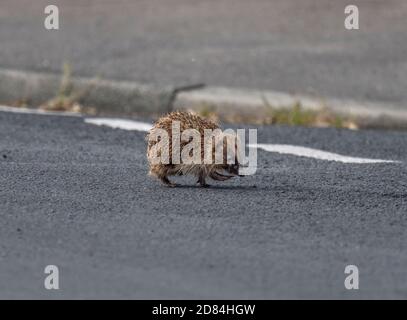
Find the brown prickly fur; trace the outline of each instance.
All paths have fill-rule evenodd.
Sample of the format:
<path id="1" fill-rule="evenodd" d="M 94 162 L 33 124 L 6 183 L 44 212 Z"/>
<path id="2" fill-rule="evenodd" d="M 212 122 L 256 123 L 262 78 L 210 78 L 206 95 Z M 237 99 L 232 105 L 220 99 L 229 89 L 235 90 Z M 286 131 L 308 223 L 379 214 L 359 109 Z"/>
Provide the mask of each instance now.
<path id="1" fill-rule="evenodd" d="M 162 183 L 168 186 L 174 186 L 176 185 L 169 181 L 168 176 L 179 175 L 185 175 L 189 174 L 194 175 L 198 179 L 197 183 L 204 187 L 207 186 L 205 178 L 209 177 L 215 180 L 222 181 L 229 179 L 234 175 L 226 175 L 221 172 L 226 171 L 232 172 L 227 164 L 203 164 L 204 150 L 203 143 L 204 145 L 204 129 L 211 129 L 213 130 L 221 128 L 217 124 L 189 112 L 175 111 L 164 116 L 158 119 L 149 133 L 146 138 L 148 142 L 147 153 L 147 157 L 149 161 L 149 165 L 150 169 L 149 174 L 156 177 L 161 180 Z M 201 156 L 202 164 L 182 164 L 182 158 L 181 160 L 181 164 L 172 164 L 172 143 L 171 139 L 172 135 L 172 121 L 180 121 L 180 134 L 187 129 L 195 129 L 199 131 L 201 135 Z M 150 135 L 156 127 L 167 131 L 169 138 L 169 164 L 153 164 L 151 161 L 152 154 L 151 148 L 158 142 L 153 139 L 149 139 Z M 180 141 L 180 151 L 186 145 L 190 141 Z"/>

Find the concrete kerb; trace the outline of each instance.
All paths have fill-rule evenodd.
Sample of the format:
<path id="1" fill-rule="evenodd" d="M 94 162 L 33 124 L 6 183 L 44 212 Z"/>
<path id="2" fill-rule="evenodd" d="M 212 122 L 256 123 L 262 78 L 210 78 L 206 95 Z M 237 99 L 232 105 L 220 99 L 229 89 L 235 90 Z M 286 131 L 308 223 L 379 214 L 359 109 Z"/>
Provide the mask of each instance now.
<path id="1" fill-rule="evenodd" d="M 237 112 L 250 114 L 254 112 L 263 110 L 268 106 L 277 109 L 292 108 L 295 104 L 300 104 L 303 109 L 317 111 L 324 109 L 328 109 L 336 114 L 356 118 L 362 123 L 371 127 L 402 127 L 407 128 L 407 106 L 398 106 L 374 102 L 360 102 L 352 100 L 338 99 L 329 99 L 278 92 L 214 87 L 206 87 L 202 89 L 190 92 L 183 92 L 179 93 L 173 107 L 180 109 L 193 109 L 198 110 L 206 107 L 210 107 L 215 111 L 221 114 Z"/>
<path id="2" fill-rule="evenodd" d="M 72 88 L 72 92 L 78 95 L 78 102 L 84 105 L 96 108 L 98 112 L 125 114 L 131 114 L 135 113 L 146 114 L 152 114 L 165 112 L 174 90 L 169 87 L 162 87 L 146 85 L 125 81 L 116 81 L 104 80 L 96 78 L 71 78 L 70 84 Z M 17 101 L 26 101 L 29 106 L 38 106 L 53 98 L 58 94 L 61 84 L 61 75 L 8 70 L 0 70 L 0 102 L 5 103 L 12 104 Z"/>
<path id="3" fill-rule="evenodd" d="M 188 109 L 198 111 L 209 106 L 220 114 L 246 113 L 261 112 L 269 105 L 274 108 L 290 108 L 299 102 L 304 109 L 317 111 L 326 108 L 340 115 L 355 117 L 366 123 L 371 127 L 402 127 L 407 128 L 407 108 L 399 106 L 369 102 L 359 102 L 351 100 L 327 99 L 269 91 L 224 88 L 220 87 L 206 87 L 201 84 L 178 88 L 174 87 L 162 87 L 126 81 L 113 81 L 94 78 L 71 78 L 70 82 L 74 92 L 82 92 L 78 99 L 81 104 L 95 108 L 99 113 L 122 114 L 145 114 L 149 115 L 165 113 L 174 109 Z M 57 95 L 61 85 L 61 75 L 50 74 L 0 69 L 0 103 L 9 104 L 18 101 L 25 101 L 32 106 L 40 105 Z"/>

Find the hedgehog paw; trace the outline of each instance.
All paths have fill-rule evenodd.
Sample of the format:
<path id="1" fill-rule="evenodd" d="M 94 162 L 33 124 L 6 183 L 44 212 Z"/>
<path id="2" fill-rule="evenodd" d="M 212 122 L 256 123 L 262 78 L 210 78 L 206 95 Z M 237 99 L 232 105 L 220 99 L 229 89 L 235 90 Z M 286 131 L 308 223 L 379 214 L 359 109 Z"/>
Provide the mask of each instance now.
<path id="1" fill-rule="evenodd" d="M 167 177 L 162 177 L 161 180 L 164 185 L 170 187 L 174 187 L 178 186 L 176 184 L 171 182 Z"/>
<path id="2" fill-rule="evenodd" d="M 198 185 L 204 188 L 210 187 L 211 186 L 204 181 L 202 181 L 198 179 L 199 180 L 195 183 Z"/>

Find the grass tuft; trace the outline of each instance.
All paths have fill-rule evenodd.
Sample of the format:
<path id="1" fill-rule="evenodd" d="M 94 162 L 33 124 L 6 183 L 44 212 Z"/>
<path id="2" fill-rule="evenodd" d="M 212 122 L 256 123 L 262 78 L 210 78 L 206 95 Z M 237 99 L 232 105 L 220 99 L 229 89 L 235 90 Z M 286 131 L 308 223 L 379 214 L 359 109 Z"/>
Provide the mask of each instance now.
<path id="1" fill-rule="evenodd" d="M 96 112 L 94 108 L 85 107 L 79 102 L 82 97 L 86 95 L 86 94 L 90 88 L 80 91 L 75 91 L 72 81 L 72 74 L 71 67 L 69 63 L 64 63 L 62 75 L 59 88 L 56 96 L 50 99 L 41 105 L 40 108 L 41 109 L 49 111 L 59 111 L 80 112 L 92 114 Z"/>
<path id="2" fill-rule="evenodd" d="M 225 111 L 223 112 L 214 105 L 203 105 L 197 109 L 199 115 L 212 120 L 228 123 L 243 123 L 261 125 L 272 125 L 274 124 L 281 125 L 315 127 L 325 127 L 346 128 L 355 130 L 360 128 L 356 120 L 351 118 L 336 114 L 326 107 L 316 110 L 305 109 L 300 102 L 296 102 L 294 105 L 285 107 L 275 107 L 270 104 L 265 97 L 263 97 L 264 107 L 256 110 L 255 112 L 250 108 L 238 110 L 240 112 L 229 113 Z"/>

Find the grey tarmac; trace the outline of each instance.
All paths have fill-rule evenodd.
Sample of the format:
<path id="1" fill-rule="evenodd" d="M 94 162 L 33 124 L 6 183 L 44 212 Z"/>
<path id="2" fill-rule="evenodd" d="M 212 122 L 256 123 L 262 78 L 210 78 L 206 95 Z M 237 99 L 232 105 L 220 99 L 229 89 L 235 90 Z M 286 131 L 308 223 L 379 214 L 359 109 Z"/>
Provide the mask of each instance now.
<path id="1" fill-rule="evenodd" d="M 365 164 L 348 164 L 259 151 L 257 174 L 213 185 L 205 189 L 194 186 L 194 181 L 186 177 L 179 181 L 184 185 L 177 188 L 166 188 L 147 176 L 145 133 L 95 126 L 84 122 L 82 117 L 23 114 L 0 112 L 0 298 L 78 298 L 206 299 L 283 298 L 407 298 L 407 133 L 392 131 L 356 131 L 332 129 L 273 126 L 258 127 L 258 143 L 277 143 L 299 145 L 351 156 L 397 160 L 401 163 Z M 44 289 L 44 267 L 51 264 L 59 266 L 60 290 Z M 345 265 L 358 265 L 360 277 L 360 290 L 345 290 Z"/>

